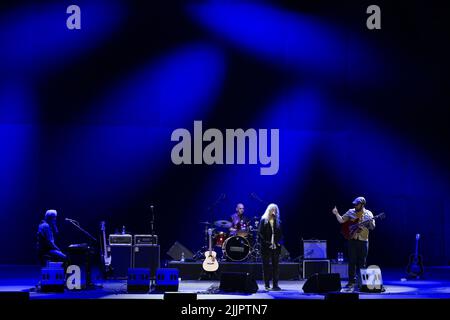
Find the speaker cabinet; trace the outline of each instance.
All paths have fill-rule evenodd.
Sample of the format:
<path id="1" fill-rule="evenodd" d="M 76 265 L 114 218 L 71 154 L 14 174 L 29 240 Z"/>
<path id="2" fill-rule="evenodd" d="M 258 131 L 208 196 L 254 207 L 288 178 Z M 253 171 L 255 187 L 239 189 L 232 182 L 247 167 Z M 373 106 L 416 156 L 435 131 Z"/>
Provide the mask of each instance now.
<path id="1" fill-rule="evenodd" d="M 180 243 L 178 241 L 174 243 L 167 253 L 167 255 L 171 257 L 174 260 L 181 260 L 182 254 L 183 253 L 186 260 L 193 259 L 193 252 L 188 249 Z"/>
<path id="2" fill-rule="evenodd" d="M 379 293 L 385 291 L 382 278 L 381 270 L 377 265 L 372 265 L 367 268 L 360 269 L 360 291 L 363 292 Z"/>
<path id="3" fill-rule="evenodd" d="M 41 268 L 41 292 L 64 292 L 65 286 L 65 273 L 64 268 L 60 267 L 61 268 Z"/>
<path id="4" fill-rule="evenodd" d="M 127 293 L 148 293 L 150 289 L 150 272 L 148 268 L 128 268 L 127 287 Z"/>
<path id="5" fill-rule="evenodd" d="M 303 263 L 303 279 L 307 279 L 312 275 L 316 273 L 323 274 L 331 273 L 330 272 L 330 260 L 304 260 Z"/>
<path id="6" fill-rule="evenodd" d="M 178 269 L 172 268 L 159 268 L 156 272 L 155 291 L 160 292 L 170 291 L 174 292 L 178 291 L 179 285 L 179 273 Z"/>
<path id="7" fill-rule="evenodd" d="M 151 278 L 154 279 L 156 274 L 156 270 L 160 267 L 160 245 L 148 245 L 142 244 L 140 245 L 135 245 L 133 248 L 133 268 L 145 268 L 149 270 Z"/>
<path id="8" fill-rule="evenodd" d="M 111 256 L 111 261 L 112 273 L 111 278 L 116 279 L 127 279 L 128 268 L 132 268 L 132 246 L 128 244 L 110 244 Z"/>
<path id="9" fill-rule="evenodd" d="M 336 273 L 332 274 L 318 274 L 316 273 L 308 278 L 304 284 L 302 290 L 303 288 L 304 293 L 319 293 L 336 292 L 341 290 L 342 288 L 341 286 L 340 275 Z"/>
<path id="10" fill-rule="evenodd" d="M 249 273 L 235 272 L 222 272 L 220 279 L 220 290 L 227 292 L 235 292 L 252 293 L 256 293 L 258 290 L 258 286 L 254 278 Z"/>

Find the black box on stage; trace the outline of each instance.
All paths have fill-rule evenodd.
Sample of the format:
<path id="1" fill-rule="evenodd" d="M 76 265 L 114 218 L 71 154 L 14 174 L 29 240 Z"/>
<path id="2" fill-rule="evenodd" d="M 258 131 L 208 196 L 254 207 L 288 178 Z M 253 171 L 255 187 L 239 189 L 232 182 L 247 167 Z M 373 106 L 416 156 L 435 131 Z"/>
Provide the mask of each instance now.
<path id="1" fill-rule="evenodd" d="M 234 292 L 255 293 L 258 291 L 258 286 L 255 280 L 250 273 L 240 272 L 222 272 L 220 278 L 220 290 L 227 292 Z"/>
<path id="2" fill-rule="evenodd" d="M 343 303 L 344 302 L 357 302 L 359 299 L 359 294 L 355 292 L 330 292 L 325 295 L 325 299 L 326 301 Z"/>
<path id="3" fill-rule="evenodd" d="M 133 248 L 133 268 L 144 268 L 148 269 L 152 278 L 154 279 L 156 274 L 156 270 L 160 267 L 160 245 L 148 245 L 142 244 L 140 245 L 135 245 Z"/>
<path id="4" fill-rule="evenodd" d="M 320 274 L 316 273 L 309 277 L 302 287 L 304 293 L 321 293 L 334 292 L 338 292 L 342 289 L 340 279 L 340 275 L 336 273 L 334 274 Z"/>
<path id="5" fill-rule="evenodd" d="M 132 251 L 133 247 L 129 244 L 110 244 L 111 256 L 112 279 L 127 279 L 128 269 L 132 267 Z"/>
<path id="6" fill-rule="evenodd" d="M 177 302 L 183 302 L 196 301 L 197 299 L 197 293 L 193 292 L 165 292 L 164 295 L 163 299 L 164 301 Z"/>
<path id="7" fill-rule="evenodd" d="M 303 279 L 307 279 L 308 278 L 315 273 L 324 274 L 330 273 L 330 260 L 303 260 Z"/>

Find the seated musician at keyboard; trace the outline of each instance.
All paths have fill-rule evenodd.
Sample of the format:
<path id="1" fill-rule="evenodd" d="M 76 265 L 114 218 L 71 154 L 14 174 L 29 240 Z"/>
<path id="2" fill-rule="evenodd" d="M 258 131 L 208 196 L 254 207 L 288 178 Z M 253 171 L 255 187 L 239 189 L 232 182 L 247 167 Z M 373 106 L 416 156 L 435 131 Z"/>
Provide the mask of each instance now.
<path id="1" fill-rule="evenodd" d="M 39 225 L 37 235 L 37 246 L 38 256 L 42 266 L 46 265 L 48 261 L 62 262 L 67 263 L 67 257 L 59 248 L 55 243 L 55 236 L 58 232 L 57 223 L 56 225 L 57 215 L 57 210 L 47 210 L 44 218 Z"/>

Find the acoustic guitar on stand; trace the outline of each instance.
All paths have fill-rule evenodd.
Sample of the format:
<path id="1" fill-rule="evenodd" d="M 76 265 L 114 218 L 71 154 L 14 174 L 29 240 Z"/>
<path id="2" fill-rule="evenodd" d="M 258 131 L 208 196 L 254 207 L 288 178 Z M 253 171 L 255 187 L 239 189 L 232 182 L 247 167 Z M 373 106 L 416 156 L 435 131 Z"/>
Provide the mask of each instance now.
<path id="1" fill-rule="evenodd" d="M 204 253 L 205 257 L 205 259 L 203 262 L 203 269 L 208 272 L 214 272 L 218 270 L 219 266 L 218 262 L 216 258 L 216 252 L 212 250 L 212 229 L 210 228 L 208 229 L 209 241 L 209 250 Z"/>

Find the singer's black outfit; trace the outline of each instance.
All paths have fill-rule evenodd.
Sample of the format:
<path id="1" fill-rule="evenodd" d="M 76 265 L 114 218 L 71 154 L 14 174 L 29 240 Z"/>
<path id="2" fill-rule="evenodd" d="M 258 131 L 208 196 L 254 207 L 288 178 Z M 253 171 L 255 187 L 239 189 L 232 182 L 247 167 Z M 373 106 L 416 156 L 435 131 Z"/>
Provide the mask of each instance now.
<path id="1" fill-rule="evenodd" d="M 53 223 L 42 220 L 38 227 L 37 238 L 37 245 L 38 257 L 42 266 L 46 265 L 48 261 L 52 261 L 67 262 L 67 258 L 65 254 L 59 249 L 55 243 L 54 234 L 57 232 L 56 225 Z"/>
<path id="2" fill-rule="evenodd" d="M 279 272 L 279 259 L 281 251 L 281 246 L 280 242 L 282 238 L 282 234 L 281 223 L 277 223 L 275 219 L 273 226 L 274 242 L 273 240 L 274 246 L 272 246 L 272 227 L 269 221 L 262 219 L 260 222 L 258 232 L 258 238 L 261 245 L 261 250 L 263 266 L 263 275 L 266 288 L 270 287 L 270 280 L 272 277 L 273 283 L 273 288 L 278 288 Z"/>

